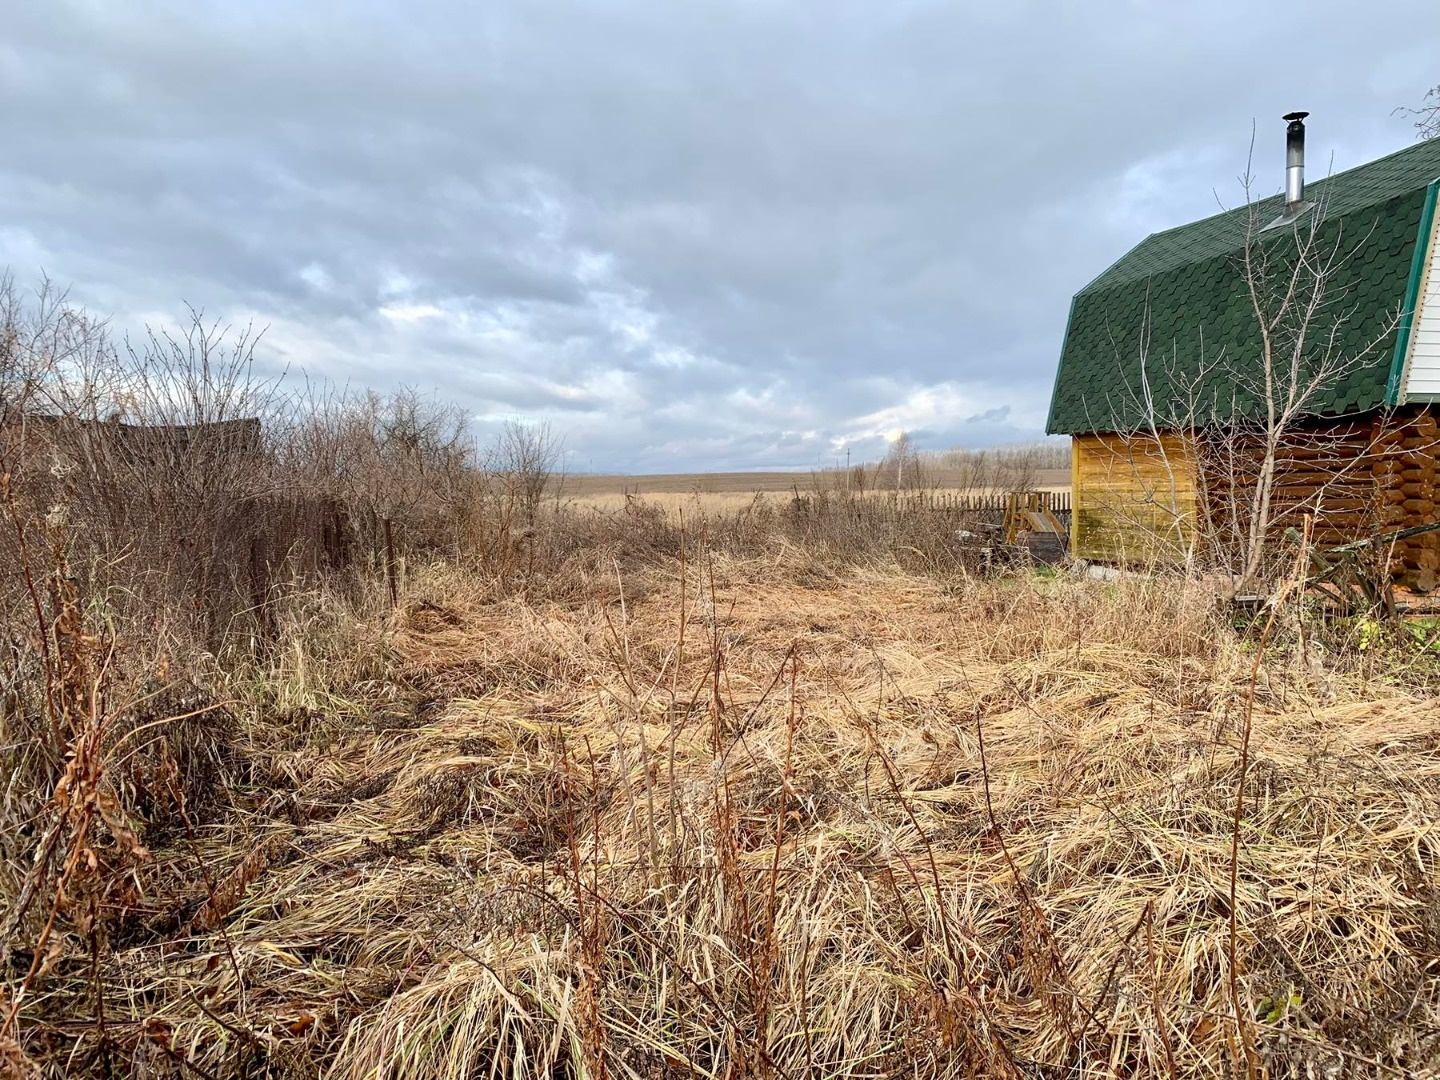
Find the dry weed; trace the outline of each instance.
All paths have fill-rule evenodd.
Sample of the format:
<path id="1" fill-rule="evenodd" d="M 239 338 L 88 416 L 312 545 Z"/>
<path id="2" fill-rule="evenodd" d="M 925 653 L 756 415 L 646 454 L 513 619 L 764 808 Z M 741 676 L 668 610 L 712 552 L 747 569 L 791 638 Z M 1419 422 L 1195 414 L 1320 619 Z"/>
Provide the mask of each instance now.
<path id="1" fill-rule="evenodd" d="M 100 986 L 116 1066 L 156 1074 L 372 1077 L 1230 1075 L 1255 1061 L 1272 1075 L 1422 1075 L 1436 1070 L 1440 904 L 1436 864 L 1440 790 L 1440 709 L 1424 697 L 1335 669 L 1320 675 L 1285 643 L 1259 657 L 1235 882 L 1237 980 L 1248 1015 L 1236 1026 L 1229 996 L 1230 855 L 1243 712 L 1256 643 L 1218 624 L 1202 586 L 1164 581 L 1111 585 L 1029 577 L 946 584 L 878 564 L 815 576 L 799 552 L 741 559 L 690 547 L 683 558 L 655 555 L 639 570 L 592 564 L 588 589 L 506 596 L 454 567 L 414 572 L 400 609 L 350 609 L 348 630 L 282 650 L 242 724 L 258 777 L 226 818 L 161 846 L 135 877 L 137 894 L 175 909 L 114 945 L 91 978 L 67 950 L 19 1010 L 25 1050 L 54 1073 L 94 1035 L 91 984 Z M 346 626 L 337 609 L 302 626 Z"/>

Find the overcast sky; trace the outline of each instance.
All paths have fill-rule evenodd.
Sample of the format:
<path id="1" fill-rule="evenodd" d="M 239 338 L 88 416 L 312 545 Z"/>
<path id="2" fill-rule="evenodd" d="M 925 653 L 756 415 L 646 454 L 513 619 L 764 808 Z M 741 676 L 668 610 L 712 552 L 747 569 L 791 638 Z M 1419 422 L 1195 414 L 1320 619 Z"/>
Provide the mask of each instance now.
<path id="1" fill-rule="evenodd" d="M 1395 106 L 1416 104 L 1440 78 L 1440 29 L 1432 0 L 913 3 L 485 0 L 481 3 L 78 3 L 0 0 L 0 263 L 25 282 L 45 271 L 121 328 L 175 319 L 186 301 L 224 319 L 267 326 L 261 359 L 355 385 L 414 385 L 462 403 L 481 429 L 508 418 L 547 419 L 566 437 L 573 469 L 654 471 L 821 465 L 878 454 L 887 435 L 909 428 L 925 446 L 988 445 L 1040 434 L 1070 296 L 1143 236 L 1235 203 L 1254 122 L 1261 194 L 1283 185 L 1283 112 L 1308 108 L 1311 176 L 1407 146 L 1415 132 Z"/>

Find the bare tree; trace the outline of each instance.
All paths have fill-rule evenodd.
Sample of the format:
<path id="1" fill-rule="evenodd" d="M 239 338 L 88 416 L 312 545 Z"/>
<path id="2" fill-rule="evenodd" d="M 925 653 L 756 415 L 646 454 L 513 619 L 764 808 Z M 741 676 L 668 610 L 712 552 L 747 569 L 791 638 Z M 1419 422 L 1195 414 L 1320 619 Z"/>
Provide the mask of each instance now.
<path id="1" fill-rule="evenodd" d="M 1423 140 L 1440 137 L 1440 85 L 1436 85 L 1427 92 L 1420 106 L 1416 107 L 1401 106 L 1396 113 L 1413 117 L 1418 139 Z"/>
<path id="2" fill-rule="evenodd" d="M 1237 279 L 1253 318 L 1253 339 L 1243 350 L 1221 349 L 1181 357 L 1175 349 L 1153 349 L 1148 305 L 1138 344 L 1126 366 L 1138 363 L 1139 379 L 1123 409 L 1142 420 L 1121 436 L 1132 458 L 1158 462 L 1146 489 L 1139 515 L 1152 535 L 1156 520 L 1168 519 L 1174 552 L 1189 558 L 1198 537 L 1213 557 L 1224 557 L 1241 587 L 1253 586 L 1263 577 L 1269 546 L 1286 517 L 1323 509 L 1328 496 L 1370 469 L 1375 436 L 1367 425 L 1315 422 L 1317 403 L 1359 367 L 1370 364 L 1397 324 L 1398 309 L 1358 348 L 1346 332 L 1357 314 L 1345 283 L 1347 267 L 1362 257 L 1370 235 L 1349 236 L 1338 222 L 1328 228 L 1325 199 L 1312 201 L 1289 221 L 1270 222 L 1271 206 L 1252 199 L 1251 173 L 1241 178 L 1247 208 L 1240 222 L 1244 237 L 1234 261 Z M 1324 461 L 1327 473 L 1313 467 L 1304 475 L 1305 498 L 1292 497 L 1296 459 Z M 1162 399 L 1152 389 L 1157 381 L 1167 386 Z M 1194 490 L 1188 490 L 1182 476 L 1194 476 Z M 1187 459 L 1176 461 L 1177 446 Z"/>
<path id="3" fill-rule="evenodd" d="M 909 433 L 901 430 L 891 442 L 886 454 L 875 470 L 874 488 L 901 491 L 922 489 L 925 485 L 925 471 L 919 454 Z"/>
<path id="4" fill-rule="evenodd" d="M 996 460 L 993 452 L 987 449 L 947 452 L 940 460 L 941 467 L 947 467 L 952 471 L 951 486 L 964 491 L 986 491 L 996 489 Z"/>
<path id="5" fill-rule="evenodd" d="M 534 524 L 546 492 L 561 479 L 560 470 L 563 458 L 563 443 L 554 433 L 548 422 L 527 424 L 511 419 L 502 425 L 486 456 L 486 470 L 500 486 L 500 493 L 517 511 L 526 525 Z"/>
<path id="6" fill-rule="evenodd" d="M 943 479 L 945 485 L 967 490 L 992 491 L 1017 491 L 1033 489 L 1039 482 L 1041 471 L 1068 469 L 1070 450 L 1067 439 L 981 449 L 956 449 L 941 452 L 933 457 L 934 464 L 946 473 Z"/>

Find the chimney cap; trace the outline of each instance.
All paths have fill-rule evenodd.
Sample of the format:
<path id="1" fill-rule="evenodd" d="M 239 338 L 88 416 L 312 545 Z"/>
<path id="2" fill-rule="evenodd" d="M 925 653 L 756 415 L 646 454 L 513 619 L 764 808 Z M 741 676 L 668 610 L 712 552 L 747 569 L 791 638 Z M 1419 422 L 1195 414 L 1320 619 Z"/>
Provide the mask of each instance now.
<path id="1" fill-rule="evenodd" d="M 1301 122 L 1311 114 L 1307 111 L 1293 111 L 1284 115 L 1282 119 L 1291 122 Z"/>

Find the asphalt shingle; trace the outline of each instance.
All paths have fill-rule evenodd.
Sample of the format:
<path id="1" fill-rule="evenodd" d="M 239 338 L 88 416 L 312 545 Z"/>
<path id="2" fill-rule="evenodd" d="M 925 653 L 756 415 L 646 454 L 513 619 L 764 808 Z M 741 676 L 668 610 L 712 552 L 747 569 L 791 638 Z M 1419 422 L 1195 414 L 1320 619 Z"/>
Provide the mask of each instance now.
<path id="1" fill-rule="evenodd" d="M 1075 295 L 1046 428 L 1053 433 L 1128 431 L 1156 422 L 1220 420 L 1259 409 L 1260 334 L 1243 264 L 1251 222 L 1268 223 L 1281 213 L 1280 196 L 1150 236 Z M 1310 324 L 1307 363 L 1344 364 L 1343 374 L 1326 382 L 1307 410 L 1318 416 L 1368 411 L 1384 405 L 1395 335 L 1392 325 L 1403 303 L 1428 184 L 1440 177 L 1440 138 L 1308 185 L 1306 197 L 1320 223 L 1311 251 L 1336 258 L 1324 295 L 1328 302 Z M 1269 263 L 1267 281 L 1277 286 L 1288 279 L 1297 251 L 1296 230 L 1284 228 L 1257 235 L 1249 250 Z M 1319 342 L 1333 341 L 1322 361 Z M 1313 223 L 1302 218 L 1301 229 L 1307 234 Z"/>

